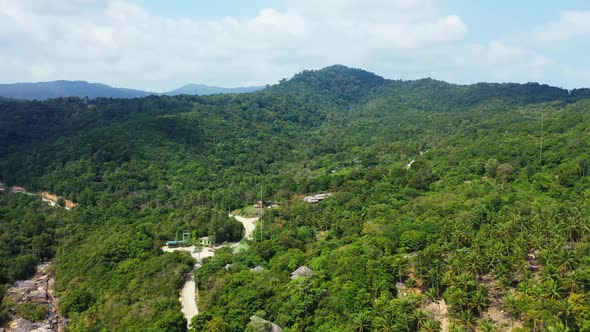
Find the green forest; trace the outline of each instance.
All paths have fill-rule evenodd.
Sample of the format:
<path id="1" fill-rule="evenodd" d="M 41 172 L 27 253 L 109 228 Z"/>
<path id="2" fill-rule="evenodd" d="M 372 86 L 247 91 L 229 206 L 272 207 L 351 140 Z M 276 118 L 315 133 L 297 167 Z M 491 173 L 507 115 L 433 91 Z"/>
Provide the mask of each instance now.
<path id="1" fill-rule="evenodd" d="M 314 71 L 304 71 L 263 90 L 247 94 L 106 99 L 61 98 L 42 101 L 0 100 L 0 182 L 26 187 L 31 192 L 52 192 L 80 204 L 72 210 L 48 207 L 38 197 L 0 193 L 0 301 L 10 284 L 34 275 L 36 264 L 49 258 L 54 261 L 60 313 L 69 319 L 68 331 L 187 331 L 187 322 L 180 310 L 178 292 L 195 262 L 187 252 L 164 253 L 159 248 L 188 229 L 193 239 L 211 235 L 218 244 L 240 240 L 244 228 L 227 213 L 253 204 L 260 196 L 279 205 L 263 215 L 246 250 L 219 249 L 193 273 L 199 293 L 199 314 L 190 322 L 192 331 L 260 331 L 249 322 L 253 314 L 290 331 L 590 331 L 590 89 L 566 90 L 536 83 L 456 85 L 431 79 L 410 81 L 388 80 L 368 72 L 337 65 Z M 302 201 L 303 196 L 329 192 L 334 194 L 316 205 Z M 291 279 L 291 273 L 302 265 L 313 269 L 313 276 Z M 10 302 L 0 307 L 0 325 L 9 320 Z M 441 302 L 448 315 L 440 317 Z"/>

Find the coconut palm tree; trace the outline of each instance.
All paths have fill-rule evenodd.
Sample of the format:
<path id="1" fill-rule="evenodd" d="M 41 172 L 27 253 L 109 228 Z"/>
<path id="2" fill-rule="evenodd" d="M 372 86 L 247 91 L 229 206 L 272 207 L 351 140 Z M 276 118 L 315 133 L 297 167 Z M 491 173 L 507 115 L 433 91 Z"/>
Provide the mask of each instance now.
<path id="1" fill-rule="evenodd" d="M 555 311 L 557 316 L 561 318 L 562 321 L 565 328 L 566 329 L 568 329 L 568 321 L 569 321 L 571 317 L 575 315 L 575 311 L 574 308 L 570 302 L 566 299 L 562 300 L 561 300 L 554 302 L 552 306 Z"/>
<path id="2" fill-rule="evenodd" d="M 369 314 L 366 312 L 361 312 L 354 316 L 351 326 L 352 330 L 356 332 L 366 332 L 370 331 L 371 325 L 371 320 Z"/>
<path id="3" fill-rule="evenodd" d="M 484 332 L 493 332 L 494 330 L 494 324 L 491 320 L 487 319 L 483 320 L 482 320 L 479 326 L 479 331 Z"/>
<path id="4" fill-rule="evenodd" d="M 395 332 L 395 327 L 396 323 L 395 318 L 391 313 L 385 313 L 377 317 L 373 320 L 373 326 L 375 329 L 375 331 L 384 332 Z"/>
<path id="5" fill-rule="evenodd" d="M 422 332 L 437 332 L 441 331 L 441 326 L 440 322 L 430 319 L 429 319 L 423 323 L 420 327 L 419 331 Z"/>
<path id="6" fill-rule="evenodd" d="M 476 325 L 476 318 L 472 311 L 468 310 L 463 310 L 458 313 L 457 318 L 460 323 L 470 331 L 475 331 Z"/>

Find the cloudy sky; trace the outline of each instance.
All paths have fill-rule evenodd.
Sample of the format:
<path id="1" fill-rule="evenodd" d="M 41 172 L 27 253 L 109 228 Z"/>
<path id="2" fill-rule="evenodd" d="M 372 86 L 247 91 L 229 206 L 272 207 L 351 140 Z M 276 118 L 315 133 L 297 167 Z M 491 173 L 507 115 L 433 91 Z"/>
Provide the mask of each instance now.
<path id="1" fill-rule="evenodd" d="M 541 82 L 568 88 L 590 86 L 590 0 L 507 0 L 485 1 L 461 0 L 133 0 L 0 0 L 0 83 L 57 80 L 83 80 L 159 92 L 173 89 L 188 82 L 231 87 L 274 83 L 304 69 L 317 69 L 334 64 L 342 64 L 372 71 L 387 78 L 413 79 L 431 77 L 457 83 L 488 81 Z"/>

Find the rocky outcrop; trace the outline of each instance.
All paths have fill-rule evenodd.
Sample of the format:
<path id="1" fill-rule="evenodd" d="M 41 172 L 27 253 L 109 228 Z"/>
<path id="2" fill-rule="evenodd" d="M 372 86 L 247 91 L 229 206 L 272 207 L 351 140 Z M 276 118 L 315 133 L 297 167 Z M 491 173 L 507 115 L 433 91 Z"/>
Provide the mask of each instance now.
<path id="1" fill-rule="evenodd" d="M 55 280 L 51 268 L 52 262 L 45 262 L 37 267 L 37 272 L 33 278 L 27 280 L 15 282 L 15 285 L 8 290 L 7 295 L 12 298 L 18 303 L 32 303 L 45 304 L 48 308 L 48 313 L 42 322 L 32 322 L 18 316 L 16 312 L 12 312 L 13 316 L 6 329 L 0 328 L 0 332 L 7 331 L 23 332 L 27 331 L 44 332 L 60 332 L 65 331 L 65 327 L 66 321 L 59 315 L 57 304 L 57 300 L 54 294 L 54 290 Z"/>

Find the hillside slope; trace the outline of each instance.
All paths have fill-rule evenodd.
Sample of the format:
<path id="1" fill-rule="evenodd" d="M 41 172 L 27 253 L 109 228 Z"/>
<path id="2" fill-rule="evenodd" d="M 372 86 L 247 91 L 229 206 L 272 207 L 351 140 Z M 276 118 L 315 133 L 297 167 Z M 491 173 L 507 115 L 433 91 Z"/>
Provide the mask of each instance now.
<path id="1" fill-rule="evenodd" d="M 456 85 L 429 79 L 413 81 L 388 80 L 363 70 L 334 66 L 316 71 L 306 71 L 262 91 L 248 94 L 204 96 L 156 96 L 126 100 L 64 98 L 40 102 L 0 100 L 0 181 L 64 195 L 81 206 L 59 215 L 60 223 L 52 224 L 60 305 L 73 331 L 145 329 L 184 330 L 176 292 L 191 264 L 189 255 L 161 253 L 157 248 L 187 229 L 193 238 L 210 235 L 220 242 L 242 236 L 226 212 L 251 204 L 261 195 L 281 206 L 266 212 L 248 251 L 235 254 L 229 249 L 220 249 L 195 272 L 200 314 L 193 320 L 193 330 L 201 331 L 221 326 L 232 331 L 243 331 L 254 314 L 292 331 L 437 330 L 441 319 L 428 309 L 443 299 L 448 312 L 445 321 L 459 330 L 484 329 L 494 325 L 502 331 L 518 324 L 532 330 L 569 329 L 576 332 L 590 328 L 589 196 L 590 190 L 590 102 L 585 89 L 569 91 L 535 83 Z M 19 254 L 9 248 L 31 247 L 28 237 L 14 235 L 1 254 L 9 257 Z M 331 192 L 335 195 L 314 206 L 300 200 L 304 195 Z M 313 277 L 290 279 L 290 273 L 304 265 L 314 270 Z M 0 223 L 20 223 L 14 214 L 0 211 Z M 38 235 L 44 232 L 17 228 L 19 233 Z M 259 265 L 265 268 L 258 274 L 249 269 Z M 15 202 L 26 212 L 28 202 Z"/>

